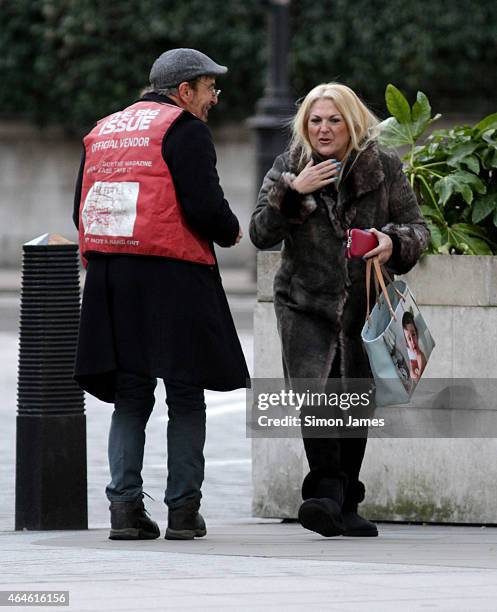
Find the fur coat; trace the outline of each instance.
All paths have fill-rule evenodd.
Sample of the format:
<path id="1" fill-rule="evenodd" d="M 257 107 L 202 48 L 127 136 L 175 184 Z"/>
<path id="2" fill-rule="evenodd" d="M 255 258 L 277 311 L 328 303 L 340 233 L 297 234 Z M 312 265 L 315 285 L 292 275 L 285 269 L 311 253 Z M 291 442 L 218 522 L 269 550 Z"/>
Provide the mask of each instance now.
<path id="1" fill-rule="evenodd" d="M 291 378 L 311 378 L 323 380 L 331 376 L 351 378 L 369 378 L 371 374 L 360 336 L 366 313 L 365 262 L 360 259 L 347 260 L 345 254 L 345 233 L 348 228 L 376 228 L 388 234 L 393 240 L 393 255 L 386 266 L 391 273 L 404 274 L 416 264 L 429 239 L 429 231 L 420 211 L 413 191 L 402 169 L 401 162 L 396 154 L 381 150 L 374 141 L 365 150 L 346 163 L 337 189 L 334 184 L 303 197 L 289 187 L 289 180 L 301 171 L 299 150 L 288 151 L 277 157 L 264 179 L 250 225 L 250 235 L 255 247 L 268 249 L 282 242 L 281 265 L 274 280 L 274 302 L 281 342 L 285 375 Z"/>

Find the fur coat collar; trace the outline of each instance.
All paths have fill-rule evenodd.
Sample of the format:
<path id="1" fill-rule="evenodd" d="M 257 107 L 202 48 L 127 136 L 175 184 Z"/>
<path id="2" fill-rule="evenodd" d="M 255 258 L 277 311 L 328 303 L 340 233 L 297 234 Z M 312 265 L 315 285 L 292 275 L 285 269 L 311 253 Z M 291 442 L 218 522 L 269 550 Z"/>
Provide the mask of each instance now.
<path id="1" fill-rule="evenodd" d="M 385 177 L 380 159 L 378 146 L 376 142 L 372 141 L 364 150 L 357 153 L 353 153 L 346 162 L 338 186 L 338 194 L 342 205 L 378 188 Z M 299 162 L 301 154 L 301 147 L 295 147 L 289 151 L 289 155 L 288 159 L 290 172 L 297 176 L 304 166 Z M 324 157 L 314 156 L 316 162 L 324 161 Z"/>

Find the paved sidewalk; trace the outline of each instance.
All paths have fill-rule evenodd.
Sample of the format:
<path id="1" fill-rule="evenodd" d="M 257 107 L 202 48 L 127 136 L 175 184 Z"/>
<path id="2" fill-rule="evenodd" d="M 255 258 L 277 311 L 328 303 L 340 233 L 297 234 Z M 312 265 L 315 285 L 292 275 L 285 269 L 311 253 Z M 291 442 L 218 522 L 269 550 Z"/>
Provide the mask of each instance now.
<path id="1" fill-rule="evenodd" d="M 204 494 L 202 505 L 207 517 L 211 516 L 220 519 L 250 518 L 251 513 L 251 479 L 250 442 L 245 433 L 245 390 L 241 389 L 227 393 L 206 391 L 207 413 L 206 474 L 203 490 Z M 14 529 L 15 487 L 16 408 L 18 334 L 0 332 L 0 418 L 2 423 L 0 453 L 0 482 L 2 493 L 0 497 L 0 531 Z M 90 527 L 107 527 L 109 518 L 108 505 L 104 490 L 109 478 L 107 459 L 107 437 L 113 407 L 86 394 L 88 489 L 88 511 Z M 146 506 L 154 516 L 165 518 L 164 493 L 167 471 L 166 418 L 165 393 L 163 385 L 159 384 L 156 391 L 156 405 L 148 423 L 143 472 L 144 488 L 156 501 L 146 499 Z M 252 334 L 248 331 L 242 331 L 240 337 L 249 367 L 252 371 Z"/>
<path id="2" fill-rule="evenodd" d="M 374 539 L 334 538 L 324 539 L 293 524 L 245 519 L 241 521 L 208 521 L 208 533 L 205 538 L 186 542 L 159 540 L 143 542 L 110 542 L 107 529 L 84 532 L 0 533 L 0 554 L 3 559 L 0 590 L 65 590 L 70 592 L 70 610 L 126 611 L 179 610 L 258 610 L 394 611 L 495 611 L 497 592 L 497 529 L 452 527 L 381 525 L 379 537 Z"/>
<path id="3" fill-rule="evenodd" d="M 0 329 L 0 416 L 2 420 L 0 455 L 0 590 L 69 590 L 71 611 L 234 610 L 256 610 L 417 611 L 496 611 L 497 603 L 497 528 L 380 525 L 380 538 L 324 538 L 302 529 L 298 524 L 251 518 L 250 440 L 245 437 L 245 391 L 207 394 L 207 415 L 206 476 L 202 509 L 208 526 L 208 537 L 191 542 L 170 542 L 162 539 L 145 542 L 112 542 L 108 540 L 108 505 L 103 492 L 108 479 L 106 441 L 111 408 L 87 396 L 89 531 L 14 532 L 15 426 L 16 401 L 18 296 L 4 296 L 5 327 Z M 158 387 L 156 408 L 147 431 L 147 447 L 143 472 L 146 490 L 156 499 L 145 503 L 164 533 L 167 512 L 162 502 L 166 458 L 164 390 Z M 249 365 L 253 362 L 250 322 L 252 297 L 240 295 L 230 298 Z"/>

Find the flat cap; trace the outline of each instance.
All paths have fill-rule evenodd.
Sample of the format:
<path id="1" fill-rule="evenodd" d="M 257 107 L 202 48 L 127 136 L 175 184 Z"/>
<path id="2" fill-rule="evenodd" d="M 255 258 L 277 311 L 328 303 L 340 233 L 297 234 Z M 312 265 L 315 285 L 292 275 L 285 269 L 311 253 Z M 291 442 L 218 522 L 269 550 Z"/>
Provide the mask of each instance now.
<path id="1" fill-rule="evenodd" d="M 152 86 L 159 89 L 177 86 L 182 82 L 192 80 L 200 76 L 207 75 L 211 75 L 215 76 L 224 74 L 228 71 L 227 67 L 218 64 L 206 55 L 198 50 L 186 48 L 179 48 L 166 51 L 157 58 L 152 66 L 149 79 Z"/>

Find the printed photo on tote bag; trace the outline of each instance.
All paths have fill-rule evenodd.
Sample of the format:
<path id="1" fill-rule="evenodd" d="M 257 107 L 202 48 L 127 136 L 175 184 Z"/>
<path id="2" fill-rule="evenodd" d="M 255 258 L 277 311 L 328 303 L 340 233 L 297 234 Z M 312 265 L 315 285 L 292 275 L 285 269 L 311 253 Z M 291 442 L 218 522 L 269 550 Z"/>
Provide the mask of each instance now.
<path id="1" fill-rule="evenodd" d="M 392 282 L 386 287 L 378 260 L 367 263 L 366 285 L 369 305 L 370 273 L 374 265 L 375 280 L 382 290 L 371 313 L 367 312 L 366 320 L 361 335 L 369 360 L 376 386 L 376 406 L 384 406 L 409 403 L 416 386 L 422 376 L 435 345 L 433 338 L 406 282 L 399 280 Z"/>

